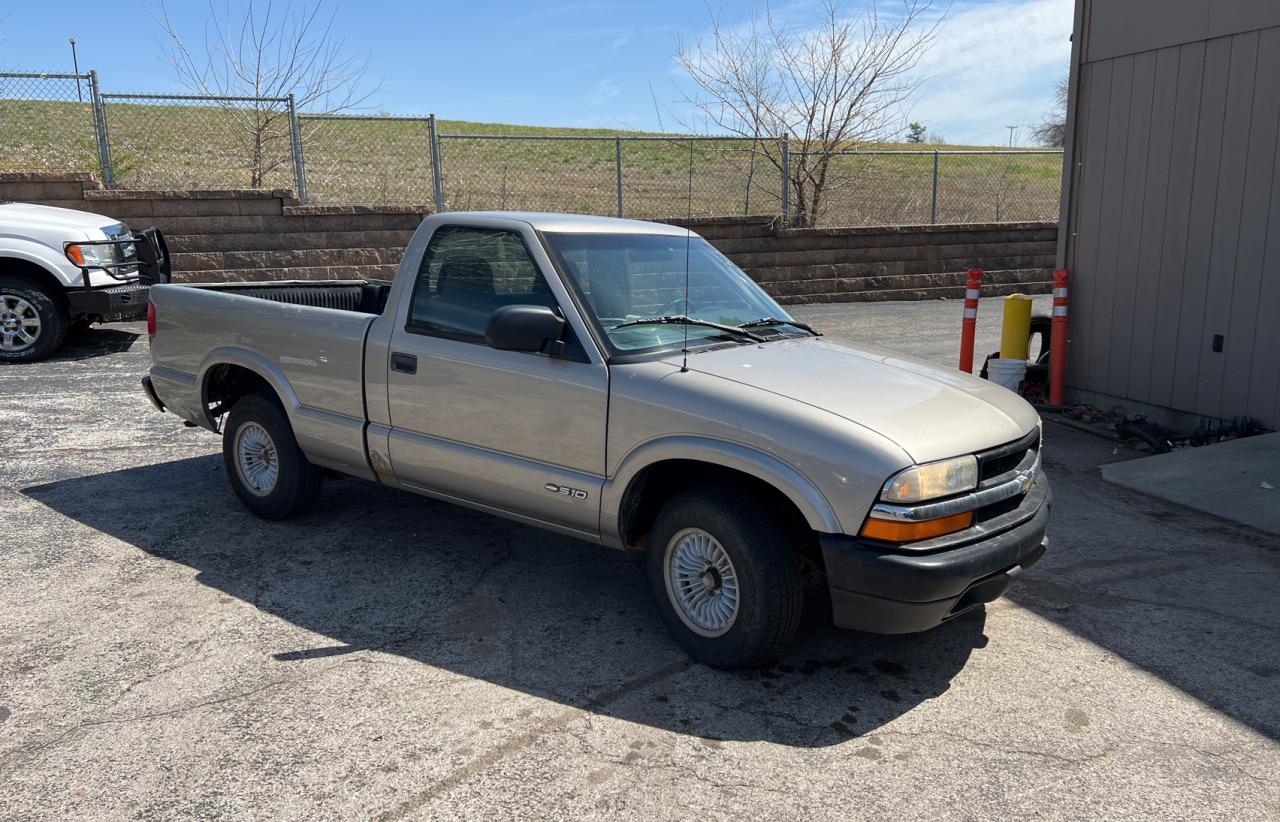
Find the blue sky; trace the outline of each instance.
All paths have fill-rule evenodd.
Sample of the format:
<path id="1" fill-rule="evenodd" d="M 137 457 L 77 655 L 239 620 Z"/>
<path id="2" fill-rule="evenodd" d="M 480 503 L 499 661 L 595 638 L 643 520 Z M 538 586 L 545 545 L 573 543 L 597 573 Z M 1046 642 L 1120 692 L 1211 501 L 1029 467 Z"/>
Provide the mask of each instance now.
<path id="1" fill-rule="evenodd" d="M 369 109 L 404 114 L 434 113 L 445 118 L 540 125 L 657 128 L 654 98 L 667 116 L 680 115 L 681 77 L 674 61 L 678 38 L 689 42 L 707 34 L 713 12 L 725 26 L 743 24 L 765 3 L 683 0 L 520 2 L 415 2 L 328 0 L 348 50 L 369 57 L 368 84 L 380 88 L 366 104 Z M 1073 0 L 960 0 L 953 4 L 935 45 L 920 63 L 926 81 L 908 113 L 953 143 L 1003 144 L 1008 138 L 1007 125 L 1036 125 L 1050 104 L 1053 82 L 1067 70 Z M 153 20 L 156 2 L 115 0 L 106 16 L 102 2 L 43 2 L 0 0 L 0 69 L 62 71 L 71 67 L 67 36 L 77 37 L 81 68 L 97 68 L 106 91 L 181 91 L 161 53 L 161 30 Z M 169 1 L 170 14 L 179 27 L 199 39 L 209 6 L 200 0 Z M 817 17 L 816 1 L 773 2 L 773 9 L 799 24 Z M 860 0 L 847 0 L 845 8 L 856 8 Z"/>

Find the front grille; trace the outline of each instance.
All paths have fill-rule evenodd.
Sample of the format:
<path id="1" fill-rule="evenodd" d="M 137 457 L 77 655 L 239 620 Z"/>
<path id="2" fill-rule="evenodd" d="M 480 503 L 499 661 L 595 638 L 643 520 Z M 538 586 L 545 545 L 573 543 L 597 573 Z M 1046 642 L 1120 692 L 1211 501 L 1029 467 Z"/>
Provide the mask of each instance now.
<path id="1" fill-rule="evenodd" d="M 1040 433 L 1038 428 L 1017 440 L 977 454 L 979 470 L 979 487 L 995 484 L 1008 478 L 1007 476 L 1023 465 L 1024 459 L 1029 466 L 1040 443 Z"/>

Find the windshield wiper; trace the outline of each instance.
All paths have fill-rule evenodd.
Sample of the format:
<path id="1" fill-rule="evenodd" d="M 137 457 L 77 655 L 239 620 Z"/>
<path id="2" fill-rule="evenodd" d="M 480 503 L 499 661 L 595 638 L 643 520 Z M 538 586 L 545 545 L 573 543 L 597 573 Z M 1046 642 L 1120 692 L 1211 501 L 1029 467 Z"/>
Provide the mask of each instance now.
<path id="1" fill-rule="evenodd" d="M 716 329 L 731 335 L 740 336 L 756 342 L 766 342 L 765 338 L 747 331 L 743 327 L 727 325 L 710 321 L 693 318 L 686 315 L 666 315 L 630 320 L 611 326 L 610 330 L 640 325 L 665 324 L 691 325 Z"/>
<path id="2" fill-rule="evenodd" d="M 790 325 L 807 332 L 815 336 L 822 336 L 822 333 L 814 329 L 805 323 L 790 319 L 786 320 L 773 317 L 765 317 L 738 325 L 739 329 L 779 325 Z"/>

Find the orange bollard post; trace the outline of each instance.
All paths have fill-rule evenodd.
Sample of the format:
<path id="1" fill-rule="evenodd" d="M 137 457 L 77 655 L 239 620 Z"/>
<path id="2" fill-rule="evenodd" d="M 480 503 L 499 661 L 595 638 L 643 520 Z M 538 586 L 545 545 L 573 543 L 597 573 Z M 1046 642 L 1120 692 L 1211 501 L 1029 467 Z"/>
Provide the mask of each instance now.
<path id="1" fill-rule="evenodd" d="M 980 269 L 974 268 L 968 270 L 968 277 L 966 285 L 962 331 L 959 370 L 968 373 L 972 373 L 976 326 L 976 317 L 982 277 L 984 272 Z"/>
<path id="2" fill-rule="evenodd" d="M 1053 272 L 1053 305 L 1051 325 L 1049 384 L 1049 404 L 1057 406 L 1062 406 L 1064 399 L 1065 372 L 1068 340 L 1068 307 L 1069 303 L 1068 280 L 1068 273 L 1064 268 Z"/>

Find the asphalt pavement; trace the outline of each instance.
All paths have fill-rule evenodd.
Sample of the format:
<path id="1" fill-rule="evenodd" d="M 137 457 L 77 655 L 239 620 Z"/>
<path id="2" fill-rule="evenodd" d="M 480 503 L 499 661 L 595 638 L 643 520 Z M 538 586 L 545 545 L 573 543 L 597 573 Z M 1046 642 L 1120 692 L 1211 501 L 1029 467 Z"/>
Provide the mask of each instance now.
<path id="1" fill-rule="evenodd" d="M 298 521 L 268 524 L 247 514 L 226 485 L 218 437 L 153 411 L 137 387 L 149 357 L 140 323 L 92 330 L 51 362 L 0 370 L 0 777 L 0 816 L 7 820 L 245 818 L 284 819 L 660 819 L 1043 818 L 1276 819 L 1280 814 L 1280 539 L 1101 482 L 1097 466 L 1134 455 L 1090 434 L 1047 424 L 1045 454 L 1055 493 L 1051 549 L 1001 600 L 926 634 L 881 638 L 807 623 L 795 647 L 768 671 L 726 674 L 692 663 L 666 635 L 651 601 L 640 559 L 459 508 L 351 480 L 328 481 L 318 511 Z M 954 362 L 959 302 L 825 306 L 795 312 L 832 335 Z M 999 303 L 984 300 L 979 352 L 993 348 Z"/>

